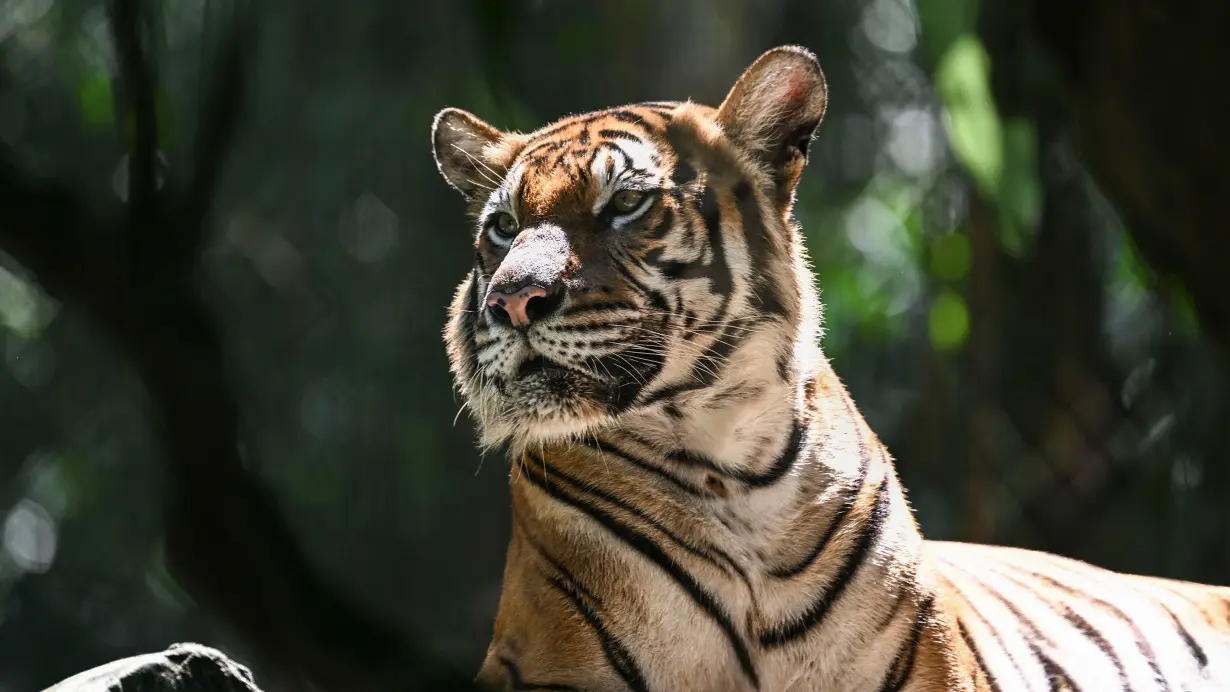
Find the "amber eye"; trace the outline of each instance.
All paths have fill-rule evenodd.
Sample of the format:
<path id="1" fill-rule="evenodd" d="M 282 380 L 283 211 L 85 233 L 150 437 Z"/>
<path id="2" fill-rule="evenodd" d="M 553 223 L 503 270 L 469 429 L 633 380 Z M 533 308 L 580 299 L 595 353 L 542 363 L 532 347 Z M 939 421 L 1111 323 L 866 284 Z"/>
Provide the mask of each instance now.
<path id="1" fill-rule="evenodd" d="M 626 214 L 636 210 L 645 198 L 647 194 L 642 191 L 629 189 L 625 189 L 615 193 L 611 200 L 611 207 L 616 214 Z"/>
<path id="2" fill-rule="evenodd" d="M 517 220 L 506 212 L 502 212 L 497 215 L 492 224 L 492 228 L 495 233 L 501 237 L 506 239 L 514 237 L 519 230 Z"/>

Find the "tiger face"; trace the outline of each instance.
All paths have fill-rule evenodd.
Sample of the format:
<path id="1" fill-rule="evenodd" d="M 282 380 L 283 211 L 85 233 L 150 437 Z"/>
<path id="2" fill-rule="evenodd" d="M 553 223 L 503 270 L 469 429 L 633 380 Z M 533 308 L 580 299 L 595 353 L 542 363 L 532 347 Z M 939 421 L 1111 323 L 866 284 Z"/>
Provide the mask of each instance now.
<path id="1" fill-rule="evenodd" d="M 787 378 L 809 281 L 799 275 L 797 232 L 789 217 L 794 190 L 828 97 L 823 75 L 813 56 L 800 48 L 771 50 L 747 70 L 718 109 L 690 103 L 653 102 L 570 117 L 529 134 L 503 132 L 462 110 L 445 109 L 433 124 L 434 157 L 445 180 L 465 196 L 474 225 L 474 266 L 455 294 L 445 338 L 458 387 L 477 420 L 485 444 L 573 439 L 625 417 L 659 409 L 669 412 L 681 397 L 714 396 L 720 362 L 761 335 L 758 361 Z"/>

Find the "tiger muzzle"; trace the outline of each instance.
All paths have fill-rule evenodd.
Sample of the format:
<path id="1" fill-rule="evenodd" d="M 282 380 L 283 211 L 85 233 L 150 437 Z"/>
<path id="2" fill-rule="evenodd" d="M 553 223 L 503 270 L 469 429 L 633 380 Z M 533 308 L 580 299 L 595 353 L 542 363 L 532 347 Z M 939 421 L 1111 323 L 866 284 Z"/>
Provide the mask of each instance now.
<path id="1" fill-rule="evenodd" d="M 564 231 L 555 225 L 540 225 L 523 231 L 515 238 L 506 256 L 492 277 L 484 303 L 490 321 L 515 328 L 524 328 L 548 318 L 559 311 L 567 296 L 566 276 L 571 251 Z"/>

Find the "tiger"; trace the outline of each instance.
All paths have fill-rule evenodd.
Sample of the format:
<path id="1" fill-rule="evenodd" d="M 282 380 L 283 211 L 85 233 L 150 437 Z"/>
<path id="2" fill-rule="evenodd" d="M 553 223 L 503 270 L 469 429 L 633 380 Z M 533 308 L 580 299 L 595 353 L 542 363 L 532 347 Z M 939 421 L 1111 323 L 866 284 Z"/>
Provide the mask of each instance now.
<path id="1" fill-rule="evenodd" d="M 462 196 L 474 236 L 474 264 L 450 302 L 444 338 L 456 388 L 474 420 L 478 446 L 507 453 L 512 522 L 492 638 L 474 681 L 488 690 L 874 691 L 1230 690 L 1230 588 L 1115 573 L 1073 559 L 1016 548 L 924 540 L 885 446 L 871 429 L 821 349 L 822 306 L 794 210 L 797 185 L 828 103 L 828 85 L 816 57 L 805 48 L 785 45 L 766 52 L 746 69 L 716 109 L 689 100 L 647 102 L 565 117 L 528 134 L 500 129 L 461 109 L 445 108 L 432 121 L 432 147 L 438 171 Z"/>

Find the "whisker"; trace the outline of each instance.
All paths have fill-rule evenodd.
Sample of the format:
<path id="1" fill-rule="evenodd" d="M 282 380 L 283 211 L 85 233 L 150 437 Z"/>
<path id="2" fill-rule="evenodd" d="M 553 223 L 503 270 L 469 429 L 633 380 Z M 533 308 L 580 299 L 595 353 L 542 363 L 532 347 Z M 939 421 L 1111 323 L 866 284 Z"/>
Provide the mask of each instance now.
<path id="1" fill-rule="evenodd" d="M 473 163 L 491 173 L 490 175 L 480 169 L 476 169 L 486 182 L 490 183 L 494 186 L 490 188 L 482 188 L 488 191 L 492 191 L 500 186 L 500 180 L 501 176 L 498 174 L 485 163 L 476 157 L 459 145 L 454 143 L 453 148 L 462 153 Z M 470 180 L 469 182 L 473 183 L 477 181 Z"/>

